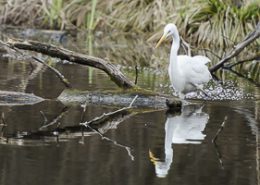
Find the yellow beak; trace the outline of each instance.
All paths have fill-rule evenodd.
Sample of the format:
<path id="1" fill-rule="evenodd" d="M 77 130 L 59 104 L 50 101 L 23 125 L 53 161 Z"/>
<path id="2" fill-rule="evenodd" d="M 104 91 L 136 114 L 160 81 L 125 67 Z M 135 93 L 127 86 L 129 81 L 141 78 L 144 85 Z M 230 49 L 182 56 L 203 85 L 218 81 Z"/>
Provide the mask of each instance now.
<path id="1" fill-rule="evenodd" d="M 166 35 L 162 35 L 162 36 L 156 45 L 155 48 L 158 48 L 161 44 L 166 38 Z"/>
<path id="2" fill-rule="evenodd" d="M 150 161 L 155 165 L 158 160 L 159 162 L 159 158 L 156 158 L 153 153 L 149 150 L 149 153 Z"/>

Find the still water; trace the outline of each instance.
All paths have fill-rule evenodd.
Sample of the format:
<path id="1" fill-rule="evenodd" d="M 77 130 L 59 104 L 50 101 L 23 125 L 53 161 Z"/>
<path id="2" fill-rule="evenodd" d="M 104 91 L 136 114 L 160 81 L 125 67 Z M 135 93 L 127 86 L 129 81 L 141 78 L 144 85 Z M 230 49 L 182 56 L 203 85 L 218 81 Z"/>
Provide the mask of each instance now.
<path id="1" fill-rule="evenodd" d="M 165 110 L 141 110 L 120 115 L 106 124 L 94 130 L 87 130 L 82 136 L 82 131 L 76 128 L 80 122 L 90 120 L 105 113 L 121 108 L 88 104 L 84 113 L 84 106 L 77 104 L 66 105 L 54 99 L 62 92 L 64 87 L 52 72 L 45 70 L 32 77 L 30 65 L 25 62 L 20 62 L 12 60 L 0 60 L 0 90 L 31 92 L 48 100 L 33 105 L 13 106 L 1 105 L 0 110 L 7 125 L 1 133 L 4 137 L 0 143 L 0 185 L 28 185 L 32 184 L 43 185 L 49 184 L 58 185 L 79 185 L 83 184 L 100 185 L 129 184 L 133 185 L 152 184 L 219 185 L 255 185 L 259 183 L 259 147 L 259 134 L 260 94 L 259 88 L 238 78 L 238 88 L 246 94 L 250 93 L 255 99 L 242 98 L 238 100 L 204 101 L 197 100 L 194 104 L 184 106 L 181 113 L 172 112 Z M 96 90 L 101 91 L 118 89 L 103 72 L 78 65 L 58 63 L 54 64 L 69 80 L 73 84 L 73 88 L 80 90 Z M 139 80 L 139 85 L 159 91 L 163 89 L 167 92 L 167 80 L 161 85 L 162 76 L 143 71 Z M 226 117 L 224 127 L 214 144 L 212 141 Z M 60 135 L 56 133 L 58 128 L 65 129 Z M 55 119 L 59 120 L 44 128 L 46 124 L 51 123 Z M 132 76 L 131 72 L 127 75 Z"/>

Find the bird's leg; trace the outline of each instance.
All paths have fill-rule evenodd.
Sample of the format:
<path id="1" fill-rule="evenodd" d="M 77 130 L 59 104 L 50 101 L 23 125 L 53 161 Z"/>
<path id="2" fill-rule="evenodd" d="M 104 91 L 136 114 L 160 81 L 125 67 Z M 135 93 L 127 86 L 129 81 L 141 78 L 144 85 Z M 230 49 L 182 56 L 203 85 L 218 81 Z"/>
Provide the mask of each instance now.
<path id="1" fill-rule="evenodd" d="M 205 96 L 210 97 L 199 85 L 192 83 L 190 84 L 192 85 L 202 92 Z"/>
<path id="2" fill-rule="evenodd" d="M 189 102 L 185 100 L 185 94 L 184 94 L 180 92 L 179 91 L 178 95 L 182 103 L 182 105 L 189 105 L 190 103 Z"/>
<path id="3" fill-rule="evenodd" d="M 179 92 L 178 95 L 181 100 L 184 100 L 185 99 L 185 95 L 183 93 Z"/>

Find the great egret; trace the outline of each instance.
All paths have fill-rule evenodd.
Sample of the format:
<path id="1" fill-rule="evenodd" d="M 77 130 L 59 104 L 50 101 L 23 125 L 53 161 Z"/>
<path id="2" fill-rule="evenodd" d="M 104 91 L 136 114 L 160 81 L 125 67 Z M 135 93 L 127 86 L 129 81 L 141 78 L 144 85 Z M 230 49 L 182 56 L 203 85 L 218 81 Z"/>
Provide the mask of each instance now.
<path id="1" fill-rule="evenodd" d="M 206 64 L 211 60 L 204 56 L 198 55 L 193 57 L 186 55 L 177 55 L 179 49 L 180 43 L 180 39 L 179 34 L 177 28 L 175 24 L 167 24 L 164 29 L 164 33 L 158 42 L 155 48 L 157 48 L 163 41 L 169 37 L 173 38 L 170 55 L 170 62 L 168 70 L 169 75 L 171 83 L 173 87 L 178 93 L 180 98 L 184 99 L 185 95 L 190 92 L 200 90 L 205 93 L 202 89 L 204 84 L 208 82 L 211 78 L 211 75 Z"/>

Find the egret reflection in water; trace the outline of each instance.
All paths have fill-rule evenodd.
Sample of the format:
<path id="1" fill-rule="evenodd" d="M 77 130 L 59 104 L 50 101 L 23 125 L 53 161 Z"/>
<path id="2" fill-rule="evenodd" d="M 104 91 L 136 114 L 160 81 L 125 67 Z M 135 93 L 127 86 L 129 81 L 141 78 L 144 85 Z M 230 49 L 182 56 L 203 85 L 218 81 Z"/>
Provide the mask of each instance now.
<path id="1" fill-rule="evenodd" d="M 200 144 L 204 139 L 206 135 L 203 132 L 205 128 L 209 118 L 209 114 L 202 112 L 203 105 L 192 104 L 183 106 L 181 114 L 178 115 L 169 113 L 166 120 L 165 125 L 165 135 L 164 148 L 165 158 L 163 159 L 156 158 L 150 150 L 149 153 L 151 162 L 155 165 L 155 169 L 157 177 L 162 177 L 160 178 L 166 177 L 173 161 L 173 149 L 172 144 Z"/>

